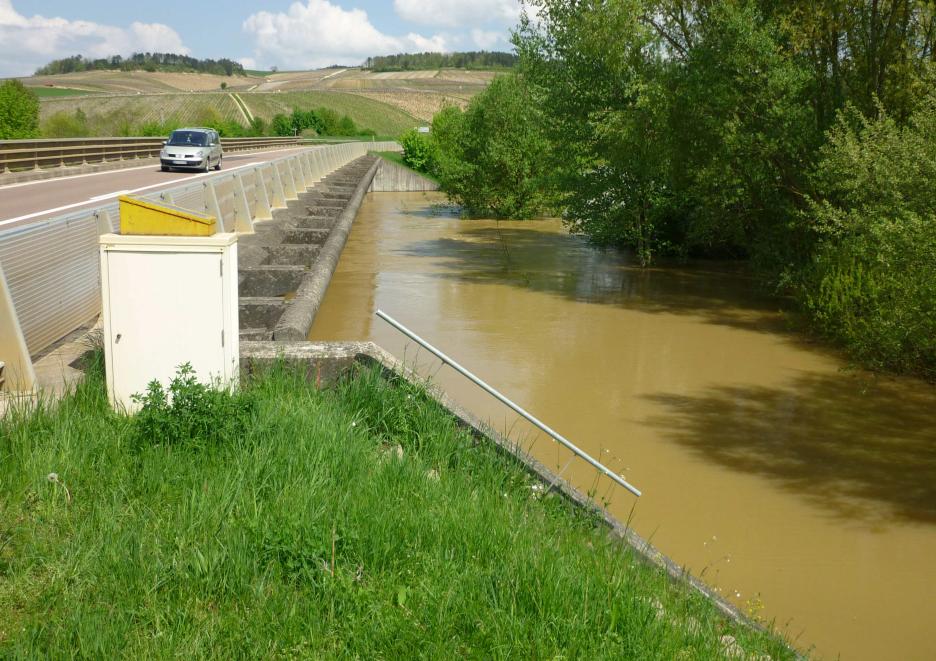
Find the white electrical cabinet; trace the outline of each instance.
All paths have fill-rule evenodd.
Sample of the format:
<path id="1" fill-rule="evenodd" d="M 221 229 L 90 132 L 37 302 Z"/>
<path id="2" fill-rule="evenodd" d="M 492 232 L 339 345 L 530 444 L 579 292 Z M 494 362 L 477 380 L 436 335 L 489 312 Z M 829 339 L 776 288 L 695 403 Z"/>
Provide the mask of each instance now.
<path id="1" fill-rule="evenodd" d="M 108 393 L 114 406 L 132 412 L 139 407 L 130 399 L 133 394 L 144 393 L 149 382 L 156 378 L 166 387 L 180 364 L 190 363 L 201 382 L 235 386 L 239 372 L 237 236 L 229 232 L 208 236 L 142 236 L 107 234 L 100 237 L 103 321 Z"/>

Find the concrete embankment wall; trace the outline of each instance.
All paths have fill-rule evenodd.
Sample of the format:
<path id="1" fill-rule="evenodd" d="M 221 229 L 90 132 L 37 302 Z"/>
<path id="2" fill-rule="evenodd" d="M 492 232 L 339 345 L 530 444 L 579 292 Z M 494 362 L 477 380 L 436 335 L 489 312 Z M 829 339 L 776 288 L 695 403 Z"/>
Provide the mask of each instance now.
<path id="1" fill-rule="evenodd" d="M 407 168 L 381 158 L 369 192 L 406 192 L 435 191 L 439 189 L 439 184 Z"/>
<path id="2" fill-rule="evenodd" d="M 302 251 L 280 256 L 277 265 L 244 265 L 241 271 L 249 271 L 254 284 L 262 276 L 272 288 L 254 287 L 257 292 L 241 299 L 242 327 L 242 340 L 270 339 L 283 342 L 304 340 L 308 335 L 344 248 L 365 192 L 411 192 L 439 190 L 437 184 L 415 172 L 384 159 L 368 156 L 334 173 L 308 194 L 300 197 L 295 209 L 287 209 L 256 237 L 246 239 L 244 243 L 260 242 L 279 244 L 268 248 L 284 251 L 283 240 L 296 241 L 297 230 L 304 229 L 304 239 L 315 244 L 314 258 Z M 293 283 L 287 300 L 284 286 Z M 244 261 L 253 257 L 245 246 Z M 359 169 L 361 162 L 369 165 L 365 173 Z M 242 277 L 242 288 L 251 284 Z M 338 217 L 325 218 L 334 211 Z"/>
<path id="3" fill-rule="evenodd" d="M 317 258 L 303 279 L 292 300 L 274 328 L 273 339 L 278 341 L 303 340 L 307 338 L 332 276 L 336 268 L 361 202 L 379 167 L 379 161 L 372 164 L 358 183 L 345 207 L 341 212 L 320 250 Z"/>
<path id="4" fill-rule="evenodd" d="M 665 570 L 672 580 L 684 583 L 711 601 L 726 617 L 756 629 L 763 628 L 701 581 L 693 577 L 683 568 L 659 551 L 634 531 L 602 509 L 597 507 L 591 499 L 533 457 L 521 446 L 511 441 L 455 403 L 436 387 L 427 384 L 393 356 L 374 343 L 366 342 L 242 342 L 240 346 L 240 368 L 245 377 L 262 372 L 279 360 L 305 371 L 305 378 L 319 388 L 333 384 L 356 364 L 378 365 L 389 378 L 403 378 L 423 386 L 435 400 L 447 410 L 480 441 L 492 443 L 501 451 L 515 458 L 547 489 L 553 489 L 576 506 L 596 513 L 613 534 L 646 561 Z"/>

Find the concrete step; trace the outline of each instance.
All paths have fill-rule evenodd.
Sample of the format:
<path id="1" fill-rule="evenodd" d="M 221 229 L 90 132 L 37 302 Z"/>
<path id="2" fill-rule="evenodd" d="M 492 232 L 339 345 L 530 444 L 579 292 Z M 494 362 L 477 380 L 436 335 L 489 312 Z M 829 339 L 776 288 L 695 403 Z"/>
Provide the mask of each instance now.
<path id="1" fill-rule="evenodd" d="M 330 232 L 328 229 L 316 229 L 295 227 L 284 228 L 284 244 L 308 244 L 320 246 L 325 242 Z"/>
<path id="2" fill-rule="evenodd" d="M 328 218 L 335 219 L 340 215 L 343 208 L 324 207 L 314 206 L 309 206 L 306 210 L 307 217 L 318 218 Z"/>
<path id="3" fill-rule="evenodd" d="M 310 266 L 317 256 L 319 251 L 319 246 L 308 244 L 283 244 L 271 246 L 253 245 L 238 245 L 238 252 L 239 268 L 273 265 L 300 265 L 306 267 Z"/>
<path id="4" fill-rule="evenodd" d="M 285 310 L 287 302 L 284 297 L 249 297 L 241 296 L 239 300 L 239 324 L 242 329 L 251 329 L 258 328 L 273 329 Z"/>
<path id="5" fill-rule="evenodd" d="M 295 292 L 298 288 L 307 269 L 304 265 L 265 265 L 267 266 L 243 267 L 239 269 L 239 294 L 243 297 L 280 297 Z"/>
<path id="6" fill-rule="evenodd" d="M 351 192 L 320 191 L 313 191 L 308 194 L 310 199 L 333 200 L 340 202 L 347 203 L 351 196 Z"/>
<path id="7" fill-rule="evenodd" d="M 310 244 L 280 244 L 282 245 L 270 247 L 270 254 L 268 264 L 273 265 L 301 265 L 307 267 L 311 265 L 319 254 L 319 246 Z"/>
<path id="8" fill-rule="evenodd" d="M 248 328 L 239 330 L 239 339 L 242 341 L 268 341 L 272 339 L 272 330 L 264 328 Z"/>
<path id="9" fill-rule="evenodd" d="M 335 218 L 331 217 L 304 217 L 304 218 L 293 220 L 288 223 L 287 227 L 299 229 L 313 229 L 330 231 L 334 224 Z"/>

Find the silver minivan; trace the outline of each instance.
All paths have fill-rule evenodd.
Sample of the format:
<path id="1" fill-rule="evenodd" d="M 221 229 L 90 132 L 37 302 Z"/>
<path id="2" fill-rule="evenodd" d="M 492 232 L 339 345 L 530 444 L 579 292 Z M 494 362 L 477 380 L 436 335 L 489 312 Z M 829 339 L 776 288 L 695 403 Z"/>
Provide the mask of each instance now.
<path id="1" fill-rule="evenodd" d="M 164 143 L 160 155 L 161 171 L 169 171 L 175 168 L 197 169 L 207 172 L 212 166 L 216 170 L 220 170 L 223 156 L 219 135 L 216 130 L 208 128 L 182 128 L 174 131 Z"/>

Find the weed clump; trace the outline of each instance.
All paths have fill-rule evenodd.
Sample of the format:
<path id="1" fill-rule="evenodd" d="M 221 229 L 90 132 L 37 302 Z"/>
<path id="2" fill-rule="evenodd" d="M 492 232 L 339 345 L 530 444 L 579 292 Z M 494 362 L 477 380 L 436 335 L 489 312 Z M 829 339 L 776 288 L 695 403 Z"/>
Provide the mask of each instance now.
<path id="1" fill-rule="evenodd" d="M 233 440 L 243 436 L 249 426 L 256 408 L 255 398 L 248 392 L 241 392 L 210 386 L 198 381 L 190 363 L 181 364 L 166 390 L 157 379 L 148 384 L 146 393 L 133 395 L 132 400 L 142 406 L 134 419 L 134 439 L 139 446 L 160 444 L 179 445 L 210 445 Z"/>

